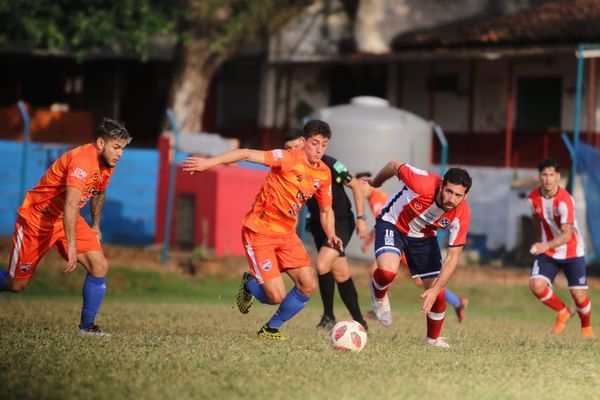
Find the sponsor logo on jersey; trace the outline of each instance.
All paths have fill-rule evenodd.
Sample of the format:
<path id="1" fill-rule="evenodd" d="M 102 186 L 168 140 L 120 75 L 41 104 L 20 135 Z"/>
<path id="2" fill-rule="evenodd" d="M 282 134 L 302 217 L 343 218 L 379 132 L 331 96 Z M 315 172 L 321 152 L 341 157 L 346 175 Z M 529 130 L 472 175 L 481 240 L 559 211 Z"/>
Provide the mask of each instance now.
<path id="1" fill-rule="evenodd" d="M 303 178 L 304 177 L 300 174 L 299 173 L 296 177 L 297 182 L 302 182 Z"/>
<path id="2" fill-rule="evenodd" d="M 260 263 L 260 268 L 265 271 L 267 271 L 271 270 L 272 266 L 271 260 L 270 259 L 266 259 Z"/>
<path id="3" fill-rule="evenodd" d="M 92 181 L 95 182 L 97 182 L 100 177 L 99 174 L 95 173 L 92 177 Z"/>
<path id="4" fill-rule="evenodd" d="M 437 223 L 444 228 L 446 228 L 450 223 L 450 222 L 447 218 L 443 218 Z"/>
<path id="5" fill-rule="evenodd" d="M 423 206 L 419 203 L 414 203 L 414 206 L 416 210 L 421 210 Z"/>
<path id="6" fill-rule="evenodd" d="M 78 167 L 71 172 L 71 176 L 83 181 L 85 181 L 87 178 L 87 172 L 86 172 L 82 169 Z"/>
<path id="7" fill-rule="evenodd" d="M 31 263 L 19 263 L 19 268 L 21 272 L 27 272 L 31 269 L 32 265 Z"/>

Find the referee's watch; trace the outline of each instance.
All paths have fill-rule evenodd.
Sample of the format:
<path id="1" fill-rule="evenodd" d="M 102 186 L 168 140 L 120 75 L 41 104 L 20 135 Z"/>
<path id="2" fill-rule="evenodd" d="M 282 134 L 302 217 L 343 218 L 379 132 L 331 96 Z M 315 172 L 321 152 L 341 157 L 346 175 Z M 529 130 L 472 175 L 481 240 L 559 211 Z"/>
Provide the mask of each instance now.
<path id="1" fill-rule="evenodd" d="M 366 221 L 366 216 L 364 215 L 357 215 L 356 218 L 357 220 L 361 220 L 361 219 Z"/>

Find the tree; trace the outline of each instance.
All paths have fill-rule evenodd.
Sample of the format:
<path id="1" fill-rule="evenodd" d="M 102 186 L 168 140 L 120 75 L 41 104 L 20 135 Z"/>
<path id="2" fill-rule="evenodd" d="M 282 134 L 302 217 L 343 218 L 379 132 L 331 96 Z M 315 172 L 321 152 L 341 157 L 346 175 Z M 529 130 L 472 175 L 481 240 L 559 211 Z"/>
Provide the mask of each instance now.
<path id="1" fill-rule="evenodd" d="M 210 82 L 221 65 L 239 50 L 257 40 L 266 38 L 309 4 L 313 0 L 182 0 L 175 2 L 164 0 L 0 0 L 0 44 L 9 42 L 28 45 L 33 49 L 71 52 L 80 60 L 97 51 L 132 52 L 142 59 L 148 58 L 150 38 L 157 35 L 173 35 L 177 40 L 175 70 L 169 97 L 169 102 L 184 132 L 199 132 Z"/>

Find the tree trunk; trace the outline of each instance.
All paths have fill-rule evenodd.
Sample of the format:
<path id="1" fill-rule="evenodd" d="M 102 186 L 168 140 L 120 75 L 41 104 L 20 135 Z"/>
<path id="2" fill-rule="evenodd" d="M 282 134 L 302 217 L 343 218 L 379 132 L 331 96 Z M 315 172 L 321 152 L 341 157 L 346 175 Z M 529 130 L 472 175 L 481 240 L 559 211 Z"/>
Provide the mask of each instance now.
<path id="1" fill-rule="evenodd" d="M 178 49 L 177 59 L 170 91 L 168 104 L 173 110 L 180 127 L 182 133 L 200 132 L 202 128 L 202 120 L 211 80 L 220 66 L 225 60 L 224 56 L 209 52 L 207 43 L 202 40 L 192 42 L 186 46 L 181 45 Z"/>

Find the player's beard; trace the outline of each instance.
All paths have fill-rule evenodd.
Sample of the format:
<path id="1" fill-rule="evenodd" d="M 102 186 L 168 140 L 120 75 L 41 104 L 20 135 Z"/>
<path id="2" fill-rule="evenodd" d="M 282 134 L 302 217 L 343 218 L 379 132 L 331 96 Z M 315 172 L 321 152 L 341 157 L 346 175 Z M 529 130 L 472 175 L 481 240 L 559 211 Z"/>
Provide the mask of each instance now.
<path id="1" fill-rule="evenodd" d="M 104 150 L 100 155 L 100 161 L 103 166 L 107 168 L 115 168 L 113 167 L 115 166 L 110 163 L 106 154 Z"/>

